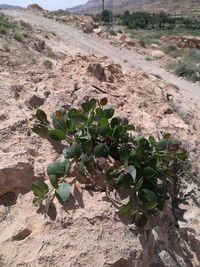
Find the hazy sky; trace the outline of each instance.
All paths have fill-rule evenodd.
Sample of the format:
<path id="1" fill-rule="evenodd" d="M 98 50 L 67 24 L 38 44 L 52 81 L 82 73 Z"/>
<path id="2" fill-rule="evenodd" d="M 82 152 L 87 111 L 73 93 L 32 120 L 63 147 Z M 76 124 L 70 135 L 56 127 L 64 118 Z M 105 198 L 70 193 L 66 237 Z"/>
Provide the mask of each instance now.
<path id="1" fill-rule="evenodd" d="M 58 9 L 63 9 L 77 5 L 86 3 L 88 1 L 86 0 L 31 0 L 0 0 L 0 4 L 7 4 L 20 6 L 25 7 L 30 4 L 35 3 L 36 3 L 43 7 L 44 8 L 51 10 Z"/>

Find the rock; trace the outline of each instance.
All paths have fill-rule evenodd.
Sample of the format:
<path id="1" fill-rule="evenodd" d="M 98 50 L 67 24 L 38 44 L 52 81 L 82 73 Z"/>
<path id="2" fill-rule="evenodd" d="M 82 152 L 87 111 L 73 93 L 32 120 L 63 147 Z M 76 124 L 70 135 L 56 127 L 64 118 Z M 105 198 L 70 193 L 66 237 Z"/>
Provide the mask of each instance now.
<path id="1" fill-rule="evenodd" d="M 31 96 L 28 102 L 28 103 L 31 107 L 36 109 L 37 108 L 44 104 L 45 100 L 45 98 L 38 95 L 35 95 L 35 94 Z"/>
<path id="2" fill-rule="evenodd" d="M 162 58 L 166 55 L 165 54 L 163 51 L 159 50 L 156 50 L 151 52 L 151 56 L 158 59 Z"/>
<path id="3" fill-rule="evenodd" d="M 173 109 L 169 108 L 167 108 L 164 112 L 164 114 L 173 114 L 174 113 Z"/>
<path id="4" fill-rule="evenodd" d="M 42 52 L 45 48 L 45 41 L 44 40 L 41 40 L 37 41 L 35 44 L 34 42 L 33 49 L 36 50 L 38 52 Z"/>
<path id="5" fill-rule="evenodd" d="M 113 83 L 114 81 L 114 77 L 110 70 L 106 69 L 104 70 L 105 80 L 106 82 Z"/>
<path id="6" fill-rule="evenodd" d="M 127 37 L 127 35 L 124 35 L 124 34 L 120 36 L 119 41 L 124 42 L 126 41 Z"/>
<path id="7" fill-rule="evenodd" d="M 21 151 L 23 152 L 13 153 L 1 153 L 0 156 L 0 196 L 8 192 L 12 192 L 18 190 L 23 193 L 24 192 L 26 192 L 31 189 L 31 185 L 34 180 L 34 171 L 33 162 L 28 156 L 26 151 Z"/>
<path id="8" fill-rule="evenodd" d="M 100 28 L 94 28 L 93 31 L 95 34 L 100 35 L 102 33 L 102 29 Z"/>
<path id="9" fill-rule="evenodd" d="M 91 63 L 88 68 L 87 71 L 92 74 L 100 81 L 104 81 L 108 82 L 113 83 L 116 78 L 121 78 L 123 75 L 121 66 L 118 64 L 111 64 L 107 66 L 104 67 L 102 64 L 98 63 Z"/>
<path id="10" fill-rule="evenodd" d="M 136 45 L 135 41 L 129 38 L 129 39 L 125 41 L 128 46 L 135 47 Z"/>
<path id="11" fill-rule="evenodd" d="M 159 45 L 157 44 L 151 44 L 150 48 L 151 47 L 153 49 L 158 49 L 159 47 Z"/>
<path id="12" fill-rule="evenodd" d="M 91 75 L 92 73 L 94 77 L 101 81 L 103 81 L 105 79 L 104 74 L 104 70 L 103 66 L 99 63 L 90 63 L 88 67 L 87 72 L 91 73 Z"/>
<path id="13" fill-rule="evenodd" d="M 190 37 L 178 36 L 166 35 L 161 38 L 161 42 L 163 43 L 172 44 L 176 44 L 178 47 L 183 48 L 193 48 L 200 49 L 200 38 L 196 37 Z"/>

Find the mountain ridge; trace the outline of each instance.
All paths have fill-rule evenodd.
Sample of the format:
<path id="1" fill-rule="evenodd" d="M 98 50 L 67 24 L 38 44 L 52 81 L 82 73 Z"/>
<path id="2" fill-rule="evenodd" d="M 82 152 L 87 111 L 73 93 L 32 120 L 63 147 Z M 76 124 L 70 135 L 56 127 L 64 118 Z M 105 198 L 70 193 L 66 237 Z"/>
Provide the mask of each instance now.
<path id="1" fill-rule="evenodd" d="M 4 4 L 0 4 L 0 9 L 23 9 L 23 7 L 12 5 Z"/>
<path id="2" fill-rule="evenodd" d="M 117 13 L 122 12 L 126 10 L 135 11 L 143 10 L 148 11 L 156 11 L 163 10 L 173 12 L 173 13 L 178 12 L 186 12 L 194 10 L 199 10 L 200 13 L 200 7 L 199 0 L 179 0 L 175 1 L 171 0 L 115 0 L 114 3 L 114 12 Z M 96 13 L 101 11 L 102 9 L 102 0 L 90 0 L 85 4 L 81 5 L 68 9 L 67 10 L 71 12 L 82 13 Z M 105 9 L 109 9 L 109 0 L 105 0 Z"/>

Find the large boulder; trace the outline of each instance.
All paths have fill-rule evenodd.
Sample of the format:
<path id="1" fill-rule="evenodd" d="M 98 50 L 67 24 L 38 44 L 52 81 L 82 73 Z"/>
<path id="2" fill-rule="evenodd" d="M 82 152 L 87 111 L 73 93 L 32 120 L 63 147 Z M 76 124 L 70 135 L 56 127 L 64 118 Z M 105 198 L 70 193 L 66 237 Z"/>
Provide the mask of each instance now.
<path id="1" fill-rule="evenodd" d="M 151 56 L 154 58 L 155 58 L 159 59 L 164 57 L 165 55 L 165 53 L 163 51 L 159 50 L 155 50 L 151 52 Z"/>

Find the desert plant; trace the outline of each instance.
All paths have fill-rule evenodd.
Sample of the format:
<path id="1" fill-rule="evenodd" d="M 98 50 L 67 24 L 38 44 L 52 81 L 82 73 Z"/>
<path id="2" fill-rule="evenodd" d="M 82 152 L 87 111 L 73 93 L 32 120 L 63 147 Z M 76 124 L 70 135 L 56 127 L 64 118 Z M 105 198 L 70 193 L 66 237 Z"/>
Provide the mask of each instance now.
<path id="1" fill-rule="evenodd" d="M 109 10 L 103 10 L 101 14 L 101 21 L 106 22 L 104 23 L 109 23 L 111 14 Z"/>
<path id="2" fill-rule="evenodd" d="M 176 75 L 182 77 L 186 77 L 186 78 L 195 82 L 196 81 L 200 81 L 200 65 L 198 63 L 194 63 L 186 60 L 180 60 L 176 65 L 174 71 Z"/>
<path id="3" fill-rule="evenodd" d="M 46 68 L 51 69 L 52 69 L 53 64 L 52 61 L 51 61 L 47 59 L 46 58 L 43 62 L 43 64 Z"/>
<path id="4" fill-rule="evenodd" d="M 15 29 L 13 34 L 15 34 L 13 36 L 16 41 L 17 39 L 17 41 L 22 43 L 24 40 L 24 35 L 22 31 L 16 29 L 16 31 Z"/>
<path id="5" fill-rule="evenodd" d="M 144 48 L 146 48 L 146 43 L 145 38 L 141 38 L 139 41 L 140 45 Z"/>
<path id="6" fill-rule="evenodd" d="M 88 24 L 89 25 L 85 25 L 83 29 L 83 32 L 88 34 L 93 32 L 93 26 Z"/>
<path id="7" fill-rule="evenodd" d="M 62 156 L 57 160 L 48 166 L 47 171 L 52 188 L 49 188 L 48 184 L 42 181 L 33 182 L 34 204 L 40 207 L 44 204 L 47 211 L 50 201 L 56 197 L 62 203 L 69 201 L 71 184 L 66 179 L 71 175 L 78 177 L 83 176 L 95 187 L 102 191 L 97 185 L 97 173 L 107 176 L 106 188 L 110 190 L 123 190 L 130 195 L 127 204 L 121 204 L 118 211 L 120 215 L 128 213 L 133 217 L 137 225 L 145 224 L 148 216 L 157 209 L 162 209 L 164 202 L 169 196 L 167 190 L 167 183 L 173 176 L 173 163 L 177 166 L 178 162 L 186 159 L 186 152 L 181 146 L 180 142 L 173 139 L 170 134 L 165 134 L 162 139 L 157 141 L 153 136 L 146 138 L 143 136 L 137 136 L 134 125 L 130 124 L 127 119 L 115 116 L 115 111 L 113 107 L 109 106 L 107 97 L 100 100 L 92 99 L 83 103 L 80 108 L 72 108 L 68 110 L 62 109 L 58 110 L 52 114 L 52 122 L 50 123 L 45 112 L 41 110 L 37 110 L 35 117 L 36 119 L 32 129 L 35 133 L 39 134 L 44 137 L 56 140 L 65 140 L 68 144 L 64 150 Z"/>
<path id="8" fill-rule="evenodd" d="M 176 44 L 166 44 L 162 46 L 161 45 L 161 50 L 173 58 L 176 58 L 181 56 L 181 49 L 178 48 Z"/>

